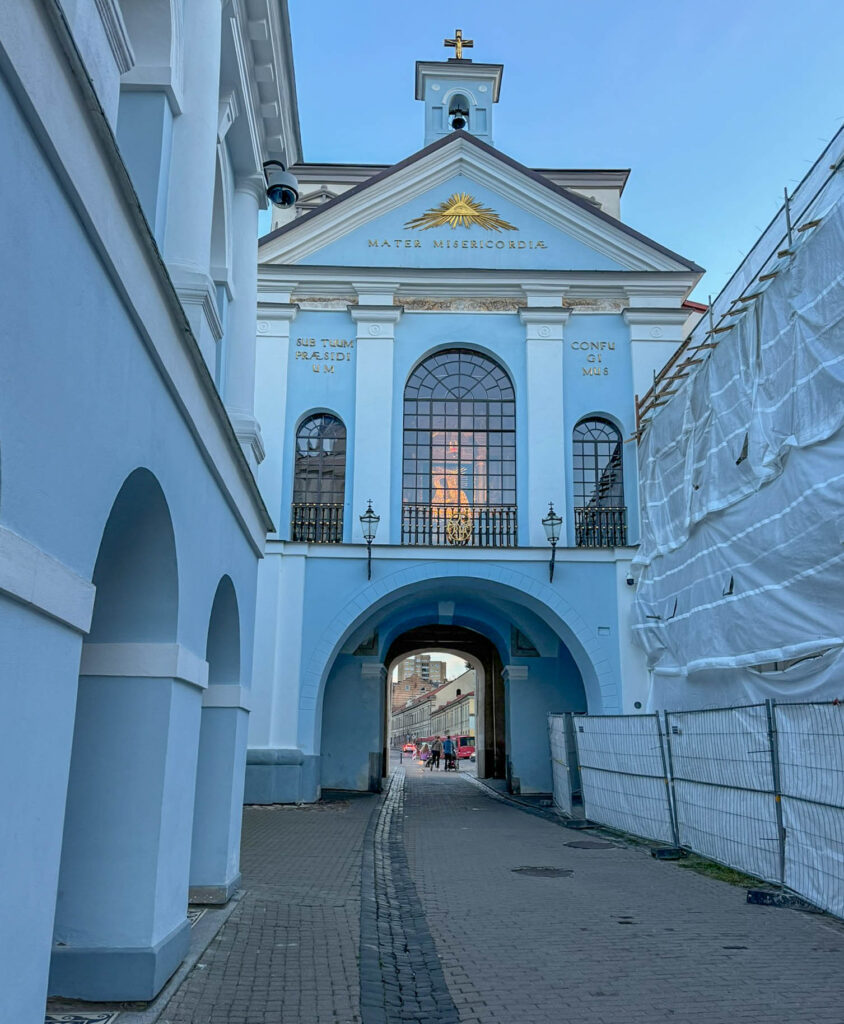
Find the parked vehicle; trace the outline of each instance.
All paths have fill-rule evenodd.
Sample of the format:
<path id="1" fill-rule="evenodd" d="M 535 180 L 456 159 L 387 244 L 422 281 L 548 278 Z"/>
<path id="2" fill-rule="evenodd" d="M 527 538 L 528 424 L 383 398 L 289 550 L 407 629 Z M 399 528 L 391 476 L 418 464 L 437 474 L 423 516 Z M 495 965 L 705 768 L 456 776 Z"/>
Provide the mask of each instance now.
<path id="1" fill-rule="evenodd" d="M 402 753 L 408 753 L 415 756 L 416 750 L 416 745 L 412 743 L 406 743 L 402 748 Z"/>
<path id="2" fill-rule="evenodd" d="M 459 736 L 456 738 L 457 744 L 457 755 L 458 759 L 471 759 L 475 754 L 475 736 Z"/>

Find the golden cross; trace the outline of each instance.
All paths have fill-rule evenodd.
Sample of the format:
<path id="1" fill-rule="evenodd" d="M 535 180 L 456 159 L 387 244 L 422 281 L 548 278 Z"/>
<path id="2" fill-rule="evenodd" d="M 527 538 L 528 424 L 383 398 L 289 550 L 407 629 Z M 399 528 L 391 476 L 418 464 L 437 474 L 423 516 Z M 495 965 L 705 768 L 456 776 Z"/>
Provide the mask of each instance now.
<path id="1" fill-rule="evenodd" d="M 456 59 L 463 59 L 462 54 L 463 47 L 473 48 L 473 40 L 464 40 L 462 36 L 462 30 L 458 28 L 455 32 L 455 39 L 445 39 L 443 44 L 447 47 L 451 47 L 455 48 L 456 54 Z"/>

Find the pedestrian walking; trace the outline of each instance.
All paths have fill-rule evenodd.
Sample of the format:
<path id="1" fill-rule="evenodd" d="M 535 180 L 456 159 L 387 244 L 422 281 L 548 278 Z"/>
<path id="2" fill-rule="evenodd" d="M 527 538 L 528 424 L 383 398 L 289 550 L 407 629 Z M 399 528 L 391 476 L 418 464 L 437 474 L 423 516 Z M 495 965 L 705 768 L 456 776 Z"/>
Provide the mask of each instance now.
<path id="1" fill-rule="evenodd" d="M 431 752 L 429 760 L 429 770 L 433 770 L 434 766 L 439 769 L 441 756 L 443 748 L 441 737 L 437 736 L 436 737 L 431 745 Z"/>
<path id="2" fill-rule="evenodd" d="M 444 770 L 457 770 L 456 746 L 454 741 L 449 734 L 443 744 Z"/>

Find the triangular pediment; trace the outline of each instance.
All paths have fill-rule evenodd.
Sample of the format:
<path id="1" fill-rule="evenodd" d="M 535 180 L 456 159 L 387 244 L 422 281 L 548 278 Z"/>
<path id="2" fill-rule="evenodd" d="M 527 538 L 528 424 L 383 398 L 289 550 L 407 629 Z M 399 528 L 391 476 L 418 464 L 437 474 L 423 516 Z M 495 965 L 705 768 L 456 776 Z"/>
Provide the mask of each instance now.
<path id="1" fill-rule="evenodd" d="M 258 259 L 264 264 L 324 266 L 504 269 L 543 269 L 585 271 L 701 271 L 697 266 L 605 214 L 590 201 L 560 187 L 461 131 L 436 143 L 346 193 L 261 239 Z"/>

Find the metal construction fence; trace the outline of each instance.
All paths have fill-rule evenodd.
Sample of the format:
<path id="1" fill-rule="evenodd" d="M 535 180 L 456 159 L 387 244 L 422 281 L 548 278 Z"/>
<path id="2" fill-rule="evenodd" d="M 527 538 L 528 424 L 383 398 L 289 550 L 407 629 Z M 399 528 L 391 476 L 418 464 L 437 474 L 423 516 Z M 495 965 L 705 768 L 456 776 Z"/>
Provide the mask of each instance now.
<path id="1" fill-rule="evenodd" d="M 833 914 L 844 918 L 844 703 L 785 703 L 769 702 L 750 706 L 627 716 L 549 715 L 555 804 L 562 812 L 572 814 L 573 797 L 580 791 L 585 818 L 633 834 L 688 849 L 746 873 L 785 886 Z"/>

